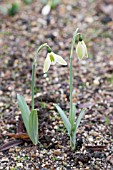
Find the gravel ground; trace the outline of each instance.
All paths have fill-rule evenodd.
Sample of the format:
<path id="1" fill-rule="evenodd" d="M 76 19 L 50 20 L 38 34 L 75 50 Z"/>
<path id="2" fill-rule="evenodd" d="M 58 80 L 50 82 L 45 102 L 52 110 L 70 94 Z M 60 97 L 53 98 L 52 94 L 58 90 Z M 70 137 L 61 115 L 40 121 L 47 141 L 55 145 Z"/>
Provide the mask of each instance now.
<path id="1" fill-rule="evenodd" d="M 113 18 L 110 10 L 113 6 L 113 1 L 82 0 L 78 1 L 70 0 L 71 1 L 62 0 L 60 4 L 46 16 L 42 15 L 42 9 L 44 5 L 40 0 L 34 0 L 32 4 L 28 5 L 21 4 L 21 8 L 18 14 L 13 17 L 6 16 L 0 13 L 0 44 L 1 48 L 0 53 L 0 145 L 0 170 L 20 170 L 24 169 L 27 170 L 31 169 L 36 170 L 113 170 L 113 66 L 113 53 L 112 49 L 113 45 Z M 73 86 L 74 84 L 73 97 L 73 101 L 76 102 L 77 110 L 77 114 L 79 114 L 80 110 L 85 107 L 87 108 L 86 113 L 77 132 L 77 147 L 75 151 L 71 151 L 69 144 L 69 137 L 64 128 L 63 123 L 59 115 L 53 106 L 53 103 L 57 103 L 65 110 L 68 116 L 69 108 L 69 67 L 57 65 L 51 67 L 48 74 L 43 74 L 43 65 L 46 55 L 46 51 L 40 53 L 37 63 L 35 98 L 35 108 L 38 108 L 39 122 L 39 143 L 37 146 L 33 146 L 26 134 L 21 117 L 21 114 L 17 105 L 17 101 L 16 97 L 17 93 L 23 94 L 30 107 L 31 100 L 30 90 L 31 86 L 31 66 L 35 52 L 38 46 L 46 42 L 52 47 L 53 51 L 60 55 L 69 63 L 69 54 L 72 37 L 74 30 L 79 26 L 80 32 L 84 34 L 84 39 L 87 45 L 89 54 L 89 58 L 81 61 L 78 61 L 76 54 L 74 54 L 73 67 L 74 75 Z M 5 5 L 4 1 L 0 1 L 0 5 Z"/>

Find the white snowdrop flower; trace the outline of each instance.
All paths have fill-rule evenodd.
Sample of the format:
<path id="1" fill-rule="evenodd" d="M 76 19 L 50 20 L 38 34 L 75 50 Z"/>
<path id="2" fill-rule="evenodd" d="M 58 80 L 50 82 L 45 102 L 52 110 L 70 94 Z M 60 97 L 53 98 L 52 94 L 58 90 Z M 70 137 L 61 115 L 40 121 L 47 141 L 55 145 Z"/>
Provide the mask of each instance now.
<path id="1" fill-rule="evenodd" d="M 81 58 L 86 57 L 88 58 L 87 48 L 86 45 L 83 40 L 81 41 L 79 41 L 76 48 L 76 52 L 79 59 L 83 59 Z"/>
<path id="2" fill-rule="evenodd" d="M 56 53 L 51 52 L 49 53 L 48 53 L 46 58 L 44 64 L 43 72 L 46 73 L 49 69 L 51 64 L 52 65 L 53 65 L 57 62 L 62 65 L 67 65 L 66 61 L 60 56 L 55 54 Z"/>
<path id="3" fill-rule="evenodd" d="M 50 13 L 51 8 L 49 4 L 48 4 L 44 6 L 42 10 L 42 14 L 46 16 L 47 15 Z"/>

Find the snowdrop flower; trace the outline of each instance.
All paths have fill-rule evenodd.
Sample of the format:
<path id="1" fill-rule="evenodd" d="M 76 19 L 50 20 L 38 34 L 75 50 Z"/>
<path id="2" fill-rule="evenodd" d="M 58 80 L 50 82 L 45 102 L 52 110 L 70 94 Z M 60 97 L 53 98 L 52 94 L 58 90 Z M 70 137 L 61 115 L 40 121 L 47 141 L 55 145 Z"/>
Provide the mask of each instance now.
<path id="1" fill-rule="evenodd" d="M 57 62 L 62 65 L 67 65 L 66 61 L 60 56 L 55 54 L 56 53 L 51 52 L 49 53 L 48 53 L 46 58 L 44 64 L 43 72 L 46 73 L 49 69 L 50 65 L 53 65 Z"/>
<path id="2" fill-rule="evenodd" d="M 42 14 L 46 16 L 47 15 L 50 13 L 51 8 L 49 4 L 48 4 L 44 6 L 42 10 Z"/>
<path id="3" fill-rule="evenodd" d="M 76 48 L 76 52 L 79 59 L 82 59 L 84 57 L 88 57 L 87 49 L 86 45 L 83 40 L 81 41 L 79 41 Z"/>

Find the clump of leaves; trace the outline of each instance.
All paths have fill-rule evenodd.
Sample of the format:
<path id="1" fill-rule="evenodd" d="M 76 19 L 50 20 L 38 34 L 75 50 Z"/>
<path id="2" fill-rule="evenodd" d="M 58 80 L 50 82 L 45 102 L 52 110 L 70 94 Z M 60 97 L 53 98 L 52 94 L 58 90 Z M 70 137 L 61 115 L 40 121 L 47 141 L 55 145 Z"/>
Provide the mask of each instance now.
<path id="1" fill-rule="evenodd" d="M 5 7 L 1 6 L 0 7 L 0 11 L 5 15 L 13 16 L 17 13 L 19 12 L 20 6 L 18 2 L 16 2 L 12 4 L 7 4 Z"/>
<path id="2" fill-rule="evenodd" d="M 19 3 L 16 2 L 12 4 L 10 8 L 9 6 L 7 13 L 9 16 L 14 16 L 17 12 L 18 14 L 18 12 L 20 8 Z"/>

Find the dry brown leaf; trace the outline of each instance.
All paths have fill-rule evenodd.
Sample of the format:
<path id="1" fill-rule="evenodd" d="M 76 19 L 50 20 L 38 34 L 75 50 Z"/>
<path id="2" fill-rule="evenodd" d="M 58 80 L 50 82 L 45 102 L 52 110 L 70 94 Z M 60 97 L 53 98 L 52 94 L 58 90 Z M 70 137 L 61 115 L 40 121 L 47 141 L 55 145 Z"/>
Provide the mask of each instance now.
<path id="1" fill-rule="evenodd" d="M 101 151 L 107 148 L 107 145 L 98 145 L 94 146 L 90 145 L 85 146 L 86 148 L 86 149 L 94 151 Z"/>
<path id="2" fill-rule="evenodd" d="M 10 141 L 6 143 L 1 145 L 0 148 L 0 152 L 5 151 L 11 148 L 12 147 L 17 146 L 23 143 L 23 140 L 14 140 Z"/>

